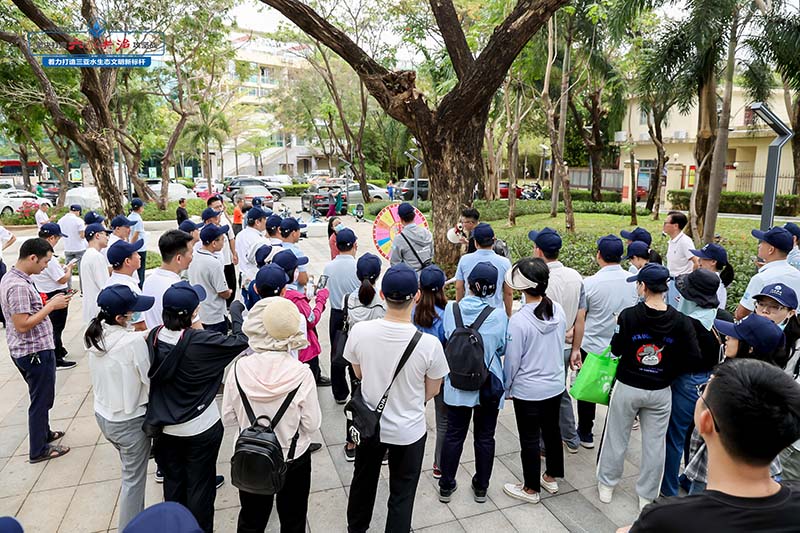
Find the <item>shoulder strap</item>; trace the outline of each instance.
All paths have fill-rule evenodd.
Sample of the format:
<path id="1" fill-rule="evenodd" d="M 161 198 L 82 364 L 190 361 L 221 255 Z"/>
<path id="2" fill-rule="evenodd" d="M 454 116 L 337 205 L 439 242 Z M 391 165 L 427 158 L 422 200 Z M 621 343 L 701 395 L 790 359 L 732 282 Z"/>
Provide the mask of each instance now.
<path id="1" fill-rule="evenodd" d="M 405 240 L 413 254 L 422 267 L 423 262 L 421 259 L 419 255 L 412 245 L 407 237 L 401 232 L 400 235 Z"/>
<path id="2" fill-rule="evenodd" d="M 237 369 L 238 361 L 234 365 L 234 376 L 238 391 L 246 413 L 251 425 L 256 423 L 257 419 L 246 395 L 241 387 L 239 382 L 238 377 Z"/>
<path id="3" fill-rule="evenodd" d="M 416 331 L 414 335 L 406 347 L 404 353 L 403 353 L 397 366 L 391 381 L 376 409 L 376 411 L 379 415 L 383 412 L 389 392 L 394 382 L 415 348 L 422 336 L 422 332 Z"/>
<path id="4" fill-rule="evenodd" d="M 477 318 L 472 324 L 470 328 L 478 330 L 480 327 L 496 308 L 487 305 L 481 312 Z"/>
<path id="5" fill-rule="evenodd" d="M 464 328 L 463 318 L 458 302 L 454 302 L 453 306 L 453 310 L 456 328 Z"/>
<path id="6" fill-rule="evenodd" d="M 300 385 L 289 393 L 271 420 L 271 425 L 273 429 L 275 428 L 282 418 L 298 391 L 299 391 Z"/>

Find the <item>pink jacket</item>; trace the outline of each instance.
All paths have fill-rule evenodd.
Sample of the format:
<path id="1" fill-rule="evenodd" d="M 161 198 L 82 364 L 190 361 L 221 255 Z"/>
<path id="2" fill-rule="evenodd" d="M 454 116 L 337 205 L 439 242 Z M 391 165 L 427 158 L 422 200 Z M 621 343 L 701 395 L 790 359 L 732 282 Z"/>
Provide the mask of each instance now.
<path id="1" fill-rule="evenodd" d="M 298 353 L 300 362 L 306 362 L 318 356 L 321 352 L 321 348 L 316 330 L 316 326 L 320 320 L 326 304 L 329 294 L 328 289 L 323 289 L 317 292 L 315 304 L 314 308 L 311 307 L 310 302 L 304 292 L 288 289 L 283 296 L 293 302 L 302 316 L 306 319 L 308 346 Z"/>

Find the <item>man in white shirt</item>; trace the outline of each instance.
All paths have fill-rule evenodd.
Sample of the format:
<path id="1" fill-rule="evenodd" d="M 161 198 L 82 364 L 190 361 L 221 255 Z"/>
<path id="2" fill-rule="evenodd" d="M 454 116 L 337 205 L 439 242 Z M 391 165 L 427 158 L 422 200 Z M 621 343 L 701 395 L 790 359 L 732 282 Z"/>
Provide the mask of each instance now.
<path id="1" fill-rule="evenodd" d="M 162 257 L 162 263 L 160 267 L 153 270 L 146 279 L 142 288 L 142 294 L 155 298 L 154 306 L 143 312 L 146 328 L 151 329 L 162 324 L 163 295 L 172 285 L 181 281 L 180 273 L 190 267 L 193 257 L 193 248 L 188 244 L 192 241 L 190 235 L 178 229 L 166 231 L 158 240 L 159 251 Z"/>
<path id="2" fill-rule="evenodd" d="M 6 229 L 0 225 L 0 280 L 4 276 L 7 271 L 7 266 L 4 260 L 3 251 L 12 245 L 16 241 L 16 237 Z M 5 316 L 0 308 L 0 321 L 5 327 Z"/>
<path id="3" fill-rule="evenodd" d="M 229 228 L 228 232 L 225 236 L 225 245 L 221 251 L 222 256 L 221 258 L 225 274 L 226 282 L 231 290 L 231 294 L 225 302 L 228 309 L 234 300 L 237 284 L 236 269 L 235 267 L 241 259 L 241 254 L 237 254 L 236 242 L 237 236 L 233 230 L 233 226 L 227 216 L 223 196 L 218 194 L 208 198 L 207 202 L 207 206 L 220 212 L 219 220 L 216 224 Z"/>
<path id="4" fill-rule="evenodd" d="M 356 427 L 352 428 L 351 435 L 357 444 L 354 474 L 348 500 L 347 517 L 349 531 L 367 531 L 371 520 L 383 458 L 389 449 L 390 492 L 386 531 L 410 531 L 414 499 L 422 466 L 426 436 L 425 403 L 440 391 L 442 379 L 449 371 L 440 340 L 426 333 L 421 333 L 414 347 L 417 330 L 411 322 L 413 303 L 418 293 L 417 273 L 402 262 L 391 267 L 383 277 L 381 295 L 386 300 L 387 308 L 385 318 L 358 323 L 350 331 L 343 355 L 352 365 L 355 375 L 360 379 L 363 401 L 369 409 L 375 409 L 383 397 L 385 404 L 380 423 L 380 435 L 372 440 L 361 439 Z M 411 346 L 410 356 L 393 381 L 393 376 L 404 352 Z M 391 384 L 391 393 L 382 397 Z"/>
<path id="5" fill-rule="evenodd" d="M 670 239 L 668 246 L 667 257 L 667 266 L 673 279 L 679 275 L 691 273 L 695 268 L 695 259 L 691 251 L 695 247 L 691 238 L 683 232 L 688 222 L 686 215 L 678 211 L 671 211 L 666 218 L 663 224 L 663 229 Z"/>
<path id="6" fill-rule="evenodd" d="M 40 273 L 31 276 L 37 291 L 44 294 L 44 302 L 60 294 L 67 295 L 74 261 L 62 266 L 55 256 L 52 256 L 46 268 Z M 53 327 L 53 335 L 55 346 L 56 370 L 69 369 L 75 367 L 77 363 L 64 360 L 68 353 L 62 342 L 62 335 L 68 316 L 68 306 L 64 308 L 52 311 L 49 316 Z M 38 236 L 46 240 L 54 248 L 63 235 L 58 224 L 52 223 L 46 223 L 40 228 Z"/>
<path id="7" fill-rule="evenodd" d="M 107 248 L 110 230 L 106 229 L 102 224 L 89 224 L 84 231 L 88 246 L 81 262 L 79 273 L 83 290 L 83 319 L 86 326 L 99 312 L 97 301 L 100 291 L 105 287 L 110 274 L 108 261 L 101 251 Z"/>
<path id="8" fill-rule="evenodd" d="M 136 223 L 123 215 L 116 215 L 111 221 L 110 226 L 112 233 L 109 237 L 107 247 L 102 250 L 103 255 L 107 256 L 108 249 L 116 242 L 120 240 L 127 242 L 130 240 L 131 229 Z"/>
<path id="9" fill-rule="evenodd" d="M 224 273 L 223 265 L 216 254 L 225 246 L 225 237 L 230 227 L 211 224 L 206 226 L 201 230 L 200 240 L 203 246 L 194 256 L 188 270 L 190 284 L 199 285 L 205 289 L 206 297 L 200 304 L 198 315 L 204 329 L 208 330 L 217 331 L 223 334 L 228 334 L 229 321 L 226 316 L 227 311 L 226 302 L 232 291 L 228 288 Z"/>
<path id="10" fill-rule="evenodd" d="M 53 216 L 49 216 L 47 212 L 50 206 L 48 203 L 41 202 L 43 203 L 39 203 L 38 208 L 35 214 L 35 220 L 39 229 L 44 224 L 52 221 Z"/>
<path id="11" fill-rule="evenodd" d="M 142 287 L 145 279 L 147 240 L 147 234 L 144 228 L 142 215 L 144 208 L 144 202 L 138 198 L 134 198 L 131 202 L 131 211 L 128 217 L 134 224 L 131 229 L 131 235 L 129 241 L 134 243 L 140 240 L 144 242 L 139 252 L 140 258 L 140 266 L 136 274 L 138 278 L 140 288 Z"/>
<path id="12" fill-rule="evenodd" d="M 77 204 L 70 205 L 70 211 L 59 219 L 58 225 L 65 236 L 63 240 L 65 261 L 69 262 L 76 258 L 78 267 L 87 245 L 84 236 L 85 223 L 81 216 L 81 206 Z"/>
<path id="13" fill-rule="evenodd" d="M 735 313 L 735 317 L 738 321 L 754 311 L 755 305 L 754 296 L 760 293 L 765 286 L 775 283 L 780 283 L 792 288 L 796 293 L 800 295 L 800 272 L 788 263 L 787 257 L 794 245 L 792 234 L 783 227 L 774 227 L 768 231 L 752 230 L 751 234 L 759 241 L 757 251 L 758 257 L 763 260 L 765 264 L 759 268 L 758 273 L 751 278 L 740 301 Z"/>
<path id="14" fill-rule="evenodd" d="M 254 251 L 263 244 L 269 244 L 264 234 L 266 226 L 267 216 L 265 211 L 259 207 L 253 207 L 247 211 L 245 216 L 246 226 L 237 236 L 236 241 L 236 247 L 239 259 L 239 266 L 241 281 L 241 286 L 244 293 L 255 278 L 258 271 L 258 267 L 255 261 Z"/>
<path id="15" fill-rule="evenodd" d="M 141 262 L 141 258 L 138 252 L 144 244 L 144 241 L 140 240 L 134 243 L 130 243 L 123 240 L 119 240 L 112 245 L 108 247 L 107 257 L 112 269 L 112 273 L 106 283 L 106 287 L 117 284 L 122 284 L 128 286 L 135 294 L 141 294 L 141 290 L 138 284 L 138 278 L 134 277 L 140 266 Z M 146 331 L 146 327 L 144 317 L 141 312 L 134 312 L 131 323 L 136 331 Z"/>

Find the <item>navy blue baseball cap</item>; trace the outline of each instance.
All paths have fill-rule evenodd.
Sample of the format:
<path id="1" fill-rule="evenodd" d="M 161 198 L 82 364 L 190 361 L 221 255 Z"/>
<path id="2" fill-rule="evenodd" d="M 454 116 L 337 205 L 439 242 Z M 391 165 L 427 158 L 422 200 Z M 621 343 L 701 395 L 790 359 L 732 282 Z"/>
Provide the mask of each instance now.
<path id="1" fill-rule="evenodd" d="M 781 305 L 790 309 L 797 309 L 798 305 L 798 300 L 796 292 L 790 287 L 781 283 L 765 285 L 759 294 L 752 297 L 757 300 L 760 298 L 768 297 L 773 299 Z"/>
<path id="2" fill-rule="evenodd" d="M 667 288 L 667 282 L 670 278 L 670 274 L 668 269 L 662 265 L 655 263 L 648 263 L 639 270 L 635 276 L 626 278 L 628 282 L 641 282 L 652 289 L 663 289 L 663 293 Z"/>
<path id="3" fill-rule="evenodd" d="M 475 240 L 476 244 L 483 246 L 487 246 L 493 243 L 495 236 L 493 229 L 489 224 L 485 223 L 480 223 L 473 229 L 472 236 Z"/>
<path id="4" fill-rule="evenodd" d="M 131 312 L 139 312 L 149 310 L 154 304 L 156 298 L 134 293 L 128 286 L 121 284 L 115 284 L 101 290 L 97 298 L 97 304 L 103 311 L 113 317 Z"/>
<path id="5" fill-rule="evenodd" d="M 649 245 L 642 241 L 633 241 L 628 245 L 628 249 L 626 259 L 631 259 L 632 257 L 636 257 L 649 258 Z"/>
<path id="6" fill-rule="evenodd" d="M 496 287 L 497 284 L 498 272 L 497 268 L 492 264 L 488 262 L 479 262 L 472 269 L 468 276 L 468 284 L 478 283 Z"/>
<path id="7" fill-rule="evenodd" d="M 230 229 L 228 225 L 221 226 L 213 224 L 206 224 L 200 232 L 200 240 L 205 244 L 210 243 L 219 237 L 219 236 L 227 234 Z"/>
<path id="8" fill-rule="evenodd" d="M 131 227 L 137 223 L 129 219 L 123 215 L 117 215 L 112 219 L 109 226 L 113 229 L 120 227 Z"/>
<path id="9" fill-rule="evenodd" d="M 416 272 L 404 263 L 399 263 L 389 268 L 382 278 L 381 289 L 386 299 L 397 302 L 409 301 L 418 291 L 419 286 Z"/>
<path id="10" fill-rule="evenodd" d="M 378 278 L 380 274 L 382 265 L 380 259 L 375 255 L 371 253 L 366 253 L 359 258 L 357 262 L 357 278 L 360 280 L 369 279 L 374 280 Z"/>
<path id="11" fill-rule="evenodd" d="M 532 230 L 528 234 L 528 238 L 535 243 L 536 247 L 545 252 L 555 252 L 560 250 L 563 244 L 562 239 L 555 229 L 546 227 L 539 231 Z"/>
<path id="12" fill-rule="evenodd" d="M 85 238 L 88 242 L 98 233 L 104 232 L 109 235 L 112 231 L 108 229 L 100 223 L 94 223 L 86 226 L 84 232 Z"/>
<path id="13" fill-rule="evenodd" d="M 279 228 L 283 219 L 278 215 L 273 214 L 269 216 L 266 223 L 266 227 L 269 228 Z"/>
<path id="14" fill-rule="evenodd" d="M 410 203 L 404 202 L 399 205 L 397 212 L 400 217 L 403 218 L 413 215 L 415 212 L 414 207 Z"/>
<path id="15" fill-rule="evenodd" d="M 258 206 L 255 206 L 247 211 L 247 218 L 249 222 L 254 222 L 262 218 L 266 219 L 270 216 L 265 210 Z"/>
<path id="16" fill-rule="evenodd" d="M 263 205 L 263 198 L 260 196 L 256 196 L 251 200 L 252 207 L 259 207 Z"/>
<path id="17" fill-rule="evenodd" d="M 300 224 L 294 217 L 289 217 L 282 220 L 280 227 L 281 231 L 284 232 L 288 231 L 289 232 L 297 231 L 308 226 L 305 224 Z"/>
<path id="18" fill-rule="evenodd" d="M 212 218 L 218 217 L 223 211 L 218 211 L 210 207 L 206 207 L 201 213 L 201 217 L 204 222 Z"/>
<path id="19" fill-rule="evenodd" d="M 272 252 L 273 247 L 267 244 L 263 244 L 256 250 L 255 255 L 256 265 L 260 268 L 264 266 L 267 262 L 267 260 Z"/>
<path id="20" fill-rule="evenodd" d="M 141 249 L 144 244 L 144 240 L 140 239 L 133 244 L 123 240 L 119 240 L 113 243 L 108 249 L 107 258 L 112 267 L 117 267 L 123 264 L 126 259 Z"/>
<path id="21" fill-rule="evenodd" d="M 83 212 L 82 211 L 80 204 L 71 204 L 70 207 L 70 211 L 76 211 L 79 213 Z"/>
<path id="22" fill-rule="evenodd" d="M 182 222 L 179 226 L 179 229 L 187 233 L 192 233 L 192 232 L 201 228 L 204 226 L 202 223 L 196 223 L 192 221 L 187 219 Z"/>
<path id="23" fill-rule="evenodd" d="M 336 233 L 336 241 L 337 245 L 346 246 L 352 247 L 356 242 L 357 238 L 355 234 L 350 228 L 345 228 Z"/>
<path id="24" fill-rule="evenodd" d="M 67 237 L 67 235 L 63 234 L 58 223 L 49 222 L 42 225 L 39 229 L 39 233 L 45 237 L 54 236 L 63 237 Z"/>
<path id="25" fill-rule="evenodd" d="M 633 242 L 645 242 L 649 247 L 652 243 L 652 236 L 647 230 L 643 228 L 638 227 L 631 231 L 623 230 L 619 233 L 622 237 Z"/>
<path id="26" fill-rule="evenodd" d="M 181 281 L 174 284 L 163 293 L 162 302 L 164 308 L 176 311 L 181 315 L 192 313 L 206 297 L 206 290 L 200 285 L 192 285 L 187 281 Z"/>
<path id="27" fill-rule="evenodd" d="M 766 317 L 751 313 L 739 321 L 735 322 L 729 322 L 718 319 L 714 321 L 714 325 L 721 334 L 744 341 L 761 354 L 768 354 L 773 352 L 785 343 L 784 334 L 780 327 Z"/>
<path id="28" fill-rule="evenodd" d="M 88 211 L 84 217 L 84 221 L 86 225 L 97 223 L 102 223 L 105 219 L 105 217 L 94 211 Z"/>
<path id="29" fill-rule="evenodd" d="M 608 258 L 622 258 L 624 251 L 624 247 L 621 238 L 615 235 L 610 234 L 602 237 L 597 241 L 598 250 L 602 256 Z"/>
<path id="30" fill-rule="evenodd" d="M 800 240 L 800 226 L 794 223 L 790 222 L 784 224 L 783 228 L 790 232 L 793 236 L 799 238 Z"/>
<path id="31" fill-rule="evenodd" d="M 137 209 L 143 206 L 144 202 L 139 198 L 133 198 L 130 204 L 133 209 Z"/>
<path id="32" fill-rule="evenodd" d="M 786 253 L 790 252 L 794 246 L 792 234 L 783 227 L 774 227 L 765 232 L 755 229 L 751 231 L 752 236 L 756 238 L 760 241 L 763 241 Z"/>
<path id="33" fill-rule="evenodd" d="M 255 284 L 257 289 L 264 287 L 271 289 L 277 292 L 288 284 L 289 278 L 285 270 L 274 262 L 261 267 L 258 271 L 255 278 Z"/>
<path id="34" fill-rule="evenodd" d="M 275 255 L 272 260 L 272 263 L 278 265 L 288 273 L 294 270 L 299 266 L 307 264 L 309 262 L 309 258 L 304 256 L 299 258 L 296 256 L 292 250 L 284 250 Z"/>
<path id="35" fill-rule="evenodd" d="M 693 255 L 699 258 L 703 259 L 716 260 L 719 268 L 728 263 L 728 257 L 726 249 L 717 243 L 708 243 L 699 250 L 689 250 Z"/>
<path id="36" fill-rule="evenodd" d="M 436 265 L 429 265 L 421 270 L 419 280 L 420 288 L 432 291 L 439 291 L 444 287 L 446 280 L 446 274 Z"/>

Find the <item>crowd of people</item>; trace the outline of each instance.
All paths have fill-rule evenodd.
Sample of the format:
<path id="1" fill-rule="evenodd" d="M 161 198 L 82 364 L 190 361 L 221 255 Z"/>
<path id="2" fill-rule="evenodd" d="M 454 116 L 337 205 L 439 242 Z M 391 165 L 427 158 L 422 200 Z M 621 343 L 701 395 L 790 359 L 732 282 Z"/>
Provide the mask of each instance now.
<path id="1" fill-rule="evenodd" d="M 426 404 L 434 400 L 435 438 L 432 469 L 441 502 L 448 504 L 459 487 L 455 476 L 471 426 L 475 466 L 469 489 L 476 504 L 485 503 L 492 476 L 498 415 L 511 402 L 519 438 L 522 481 L 500 480 L 506 495 L 534 505 L 543 491 L 558 494 L 567 455 L 596 449 L 598 499 L 609 504 L 621 480 L 631 434 L 639 430 L 642 442 L 637 491 L 640 514 L 630 531 L 790 531 L 800 529 L 800 494 L 790 483 L 800 477 L 800 323 L 797 312 L 800 272 L 787 258 L 798 253 L 799 227 L 792 223 L 753 233 L 760 263 L 733 315 L 726 311 L 727 287 L 735 277 L 724 246 L 714 243 L 697 250 L 684 232 L 686 215 L 670 211 L 662 228 L 669 239 L 665 266 L 643 227 L 598 239 L 594 258 L 600 270 L 586 278 L 560 261 L 563 239 L 553 228 L 530 231 L 531 253 L 513 263 L 497 251 L 495 232 L 472 207 L 461 212 L 462 255 L 455 270 L 453 299 L 445 273 L 436 265 L 432 234 L 414 222 L 417 212 L 408 202 L 398 205 L 399 226 L 387 270 L 377 255 L 359 249 L 357 234 L 332 212 L 327 235 L 331 258 L 316 281 L 309 274 L 309 259 L 298 244 L 304 224 L 273 214 L 256 200 L 246 212 L 238 205 L 231 225 L 222 196 L 211 196 L 198 224 L 178 208 L 179 226 L 157 239 L 162 264 L 145 277 L 146 240 L 141 201 L 133 200 L 130 214 L 106 218 L 75 206 L 55 223 L 44 205 L 36 215 L 40 236 L 23 241 L 17 261 L 0 280 L 0 300 L 11 358 L 29 387 L 29 460 L 33 463 L 59 458 L 70 451 L 48 421 L 55 394 L 55 371 L 75 367 L 61 339 L 72 295 L 82 290 L 85 347 L 91 372 L 96 420 L 104 437 L 118 450 L 122 468 L 118 531 L 134 531 L 144 509 L 148 461 L 154 457 L 165 500 L 186 506 L 200 531 L 213 531 L 215 495 L 225 478 L 216 469 L 225 423 L 241 430 L 233 449 L 231 480 L 239 490 L 238 532 L 264 532 L 274 504 L 283 532 L 305 532 L 317 431 L 321 427 L 320 387 L 330 387 L 334 401 L 345 410 L 343 457 L 354 465 L 346 512 L 348 532 L 370 529 L 382 464 L 389 464 L 389 493 L 385 531 L 409 532 L 427 444 Z M 617 369 L 602 433 L 595 430 L 596 404 L 570 397 L 570 382 L 589 358 L 614 357 Z M 330 377 L 322 374 L 319 327 L 328 306 Z M 64 264 L 52 253 L 60 240 L 64 245 Z M 73 289 L 72 266 L 78 266 L 80 284 Z"/>

